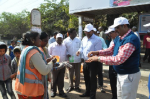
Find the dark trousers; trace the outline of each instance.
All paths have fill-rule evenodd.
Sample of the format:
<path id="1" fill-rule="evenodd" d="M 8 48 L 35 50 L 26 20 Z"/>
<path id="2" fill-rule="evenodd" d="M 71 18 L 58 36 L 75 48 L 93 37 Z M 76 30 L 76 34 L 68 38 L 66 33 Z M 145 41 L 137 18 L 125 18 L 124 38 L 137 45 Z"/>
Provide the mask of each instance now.
<path id="1" fill-rule="evenodd" d="M 103 85 L 103 72 L 102 74 L 103 68 L 103 64 L 99 62 L 98 71 L 98 85 L 102 87 Z"/>
<path id="2" fill-rule="evenodd" d="M 93 62 L 89 63 L 84 63 L 83 67 L 84 81 L 85 79 L 86 92 L 84 93 L 89 94 L 90 94 L 90 99 L 95 99 L 96 97 L 97 82 L 97 78 L 96 77 L 98 69 L 99 63 L 100 62 Z"/>
<path id="3" fill-rule="evenodd" d="M 0 89 L 3 99 L 8 99 L 7 95 L 7 91 L 9 95 L 10 95 L 11 99 L 16 99 L 16 98 L 12 89 L 12 81 L 13 80 L 9 79 L 5 81 L 0 81 Z"/>
<path id="4" fill-rule="evenodd" d="M 55 93 L 56 93 L 57 89 L 56 89 L 58 85 L 59 94 L 60 93 L 64 93 L 63 89 L 64 85 L 64 80 L 65 68 L 59 70 L 53 71 L 51 77 L 52 75 L 51 87 L 51 91 Z"/>
<path id="5" fill-rule="evenodd" d="M 75 72 L 75 88 L 78 88 L 80 83 L 80 73 L 81 63 L 71 63 L 71 64 L 73 67 L 69 69 L 69 76 L 70 74 L 69 81 L 70 87 L 74 87 L 73 84 L 73 77 Z"/>
<path id="6" fill-rule="evenodd" d="M 109 73 L 110 83 L 112 94 L 112 99 L 117 99 L 117 74 L 113 68 L 113 66 L 109 66 Z"/>
<path id="7" fill-rule="evenodd" d="M 143 60 L 144 62 L 148 57 L 148 62 L 150 62 L 150 48 L 146 48 L 145 54 Z"/>

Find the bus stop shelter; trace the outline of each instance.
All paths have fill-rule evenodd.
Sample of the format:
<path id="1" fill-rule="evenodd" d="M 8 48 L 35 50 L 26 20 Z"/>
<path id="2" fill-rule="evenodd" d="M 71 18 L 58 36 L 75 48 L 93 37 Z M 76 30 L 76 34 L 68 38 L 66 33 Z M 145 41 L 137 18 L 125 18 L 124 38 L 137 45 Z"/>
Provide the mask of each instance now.
<path id="1" fill-rule="evenodd" d="M 143 11 L 148 12 L 144 15 L 139 16 L 139 33 L 146 33 L 147 29 L 143 27 L 143 24 L 150 23 L 150 13 L 149 15 L 150 9 L 150 0 L 69 0 L 69 13 L 71 14 L 78 15 L 79 17 L 79 37 L 82 37 L 82 17 L 94 18 L 97 15 L 101 15 L 106 14 L 110 15 L 126 13 L 135 12 L 139 12 Z"/>

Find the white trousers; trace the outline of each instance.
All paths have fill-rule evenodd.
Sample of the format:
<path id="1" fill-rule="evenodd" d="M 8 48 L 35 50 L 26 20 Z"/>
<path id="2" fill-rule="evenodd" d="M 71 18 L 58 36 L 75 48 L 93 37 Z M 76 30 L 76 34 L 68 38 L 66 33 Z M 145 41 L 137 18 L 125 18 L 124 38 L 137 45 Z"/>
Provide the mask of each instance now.
<path id="1" fill-rule="evenodd" d="M 141 76 L 141 72 L 138 72 L 133 74 L 128 74 L 120 75 L 122 74 L 117 74 L 117 99 L 136 99 L 137 92 L 139 81 Z"/>

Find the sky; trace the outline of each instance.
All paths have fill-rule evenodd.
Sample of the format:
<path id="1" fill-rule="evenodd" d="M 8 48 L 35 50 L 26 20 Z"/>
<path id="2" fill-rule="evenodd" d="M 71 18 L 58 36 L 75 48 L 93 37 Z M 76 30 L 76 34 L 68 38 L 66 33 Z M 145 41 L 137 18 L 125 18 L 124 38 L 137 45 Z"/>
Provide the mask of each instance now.
<path id="1" fill-rule="evenodd" d="M 18 12 L 22 12 L 20 11 L 27 9 L 25 10 L 30 11 L 34 8 L 35 8 L 39 7 L 41 3 L 47 3 L 43 0 L 0 0 L 0 14 L 3 12 L 7 12 L 14 13 L 14 14 Z"/>

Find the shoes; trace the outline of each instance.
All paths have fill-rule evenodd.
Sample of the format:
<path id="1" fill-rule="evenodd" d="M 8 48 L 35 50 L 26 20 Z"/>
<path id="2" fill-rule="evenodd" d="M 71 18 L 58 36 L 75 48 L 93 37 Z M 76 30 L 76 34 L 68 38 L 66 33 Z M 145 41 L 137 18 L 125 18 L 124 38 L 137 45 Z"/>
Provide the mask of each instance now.
<path id="1" fill-rule="evenodd" d="M 59 96 L 64 98 L 68 96 L 64 93 L 59 93 Z"/>
<path id="2" fill-rule="evenodd" d="M 100 89 L 101 93 L 106 93 L 102 87 Z"/>
<path id="3" fill-rule="evenodd" d="M 81 95 L 78 96 L 83 97 L 90 97 L 90 94 L 85 93 Z"/>
<path id="4" fill-rule="evenodd" d="M 70 88 L 66 89 L 67 93 L 69 93 L 71 91 L 75 89 L 72 87 L 68 87 Z"/>
<path id="5" fill-rule="evenodd" d="M 76 89 L 75 87 L 75 91 L 80 92 L 81 92 L 81 90 L 78 86 Z"/>
<path id="6" fill-rule="evenodd" d="M 55 97 L 56 95 L 56 93 L 55 92 L 51 92 L 51 97 Z"/>
<path id="7" fill-rule="evenodd" d="M 104 87 L 99 85 L 98 88 L 99 90 L 100 88 L 101 93 L 106 93 L 103 88 Z"/>

